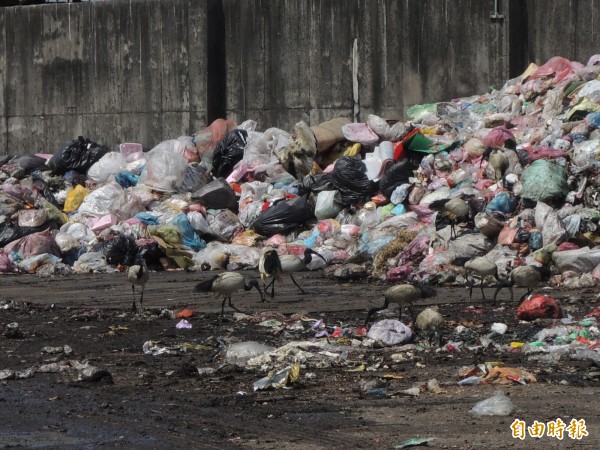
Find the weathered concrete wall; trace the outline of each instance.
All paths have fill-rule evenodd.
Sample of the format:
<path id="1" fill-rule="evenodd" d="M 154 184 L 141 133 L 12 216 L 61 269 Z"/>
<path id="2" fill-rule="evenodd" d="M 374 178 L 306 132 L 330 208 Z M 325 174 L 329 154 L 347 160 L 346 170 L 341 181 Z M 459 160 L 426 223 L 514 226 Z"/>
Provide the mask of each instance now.
<path id="1" fill-rule="evenodd" d="M 54 150 L 64 142 L 81 134 L 108 145 L 115 145 L 121 142 L 140 142 L 150 145 L 158 143 L 165 136 L 174 137 L 203 128 L 206 122 L 206 41 L 207 3 L 193 0 L 130 0 L 92 3 L 43 5 L 0 9 L 0 75 L 3 85 L 0 107 L 3 114 L 0 147 L 11 154 Z"/>
<path id="2" fill-rule="evenodd" d="M 542 64 L 554 56 L 562 56 L 586 64 L 590 56 L 600 53 L 600 0 L 525 0 L 528 34 L 527 39 L 528 58 L 532 62 Z"/>
<path id="3" fill-rule="evenodd" d="M 249 117 L 256 119 L 262 127 L 273 125 L 288 129 L 301 118 L 313 124 L 340 114 L 352 117 L 355 107 L 354 87 L 358 87 L 358 119 L 365 119 L 370 112 L 393 118 L 402 118 L 407 108 L 416 103 L 443 100 L 484 91 L 508 77 L 508 14 L 503 22 L 489 20 L 492 2 L 477 0 L 411 0 L 407 1 L 389 0 L 372 1 L 356 0 L 254 0 L 225 0 L 227 48 L 227 112 L 239 120 Z M 357 66 L 356 79 L 353 85 L 353 63 Z"/>
<path id="4" fill-rule="evenodd" d="M 481 93 L 522 72 L 530 61 L 540 64 L 556 54 L 584 62 L 600 48 L 599 34 L 595 28 L 600 0 L 499 0 L 500 19 L 492 19 L 494 0 L 114 0 L 103 2 L 0 8 L 0 152 L 22 153 L 50 151 L 80 134 L 109 145 L 135 140 L 151 147 L 161 141 L 200 130 L 217 117 L 258 120 L 260 130 L 273 126 L 289 130 L 299 119 L 314 124 L 342 115 L 365 121 L 369 113 L 401 119 L 410 105 Z"/>

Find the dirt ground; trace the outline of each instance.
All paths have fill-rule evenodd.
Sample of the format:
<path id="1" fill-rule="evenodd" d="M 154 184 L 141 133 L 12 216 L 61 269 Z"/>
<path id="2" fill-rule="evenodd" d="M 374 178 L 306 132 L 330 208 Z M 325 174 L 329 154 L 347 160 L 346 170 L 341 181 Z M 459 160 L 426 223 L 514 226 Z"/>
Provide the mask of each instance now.
<path id="1" fill-rule="evenodd" d="M 29 378 L 0 381 L 0 448 L 199 448 L 308 449 L 393 448 L 410 438 L 434 438 L 427 447 L 469 449 L 496 448 L 600 448 L 600 428 L 597 402 L 600 369 L 588 362 L 569 361 L 554 365 L 530 360 L 520 352 L 502 352 L 490 346 L 452 352 L 429 349 L 418 336 L 413 349 L 351 347 L 346 359 L 325 367 L 302 366 L 298 380 L 286 389 L 253 390 L 253 382 L 267 375 L 268 369 L 246 369 L 224 361 L 221 344 L 252 340 L 278 347 L 293 340 L 316 340 L 311 326 L 284 330 L 261 326 L 255 321 L 236 321 L 230 308 L 220 320 L 220 301 L 206 294 L 192 293 L 193 285 L 207 273 L 153 273 L 146 289 L 144 315 L 131 314 L 131 290 L 124 273 L 47 278 L 21 275 L 0 276 L 0 370 L 22 371 L 46 365 L 63 366 L 63 372 L 32 372 Z M 311 319 L 323 319 L 327 326 L 354 329 L 362 325 L 368 308 L 382 302 L 383 284 L 360 282 L 346 283 L 328 279 L 320 272 L 309 272 L 296 277 L 308 293 L 302 296 L 288 278 L 277 290 L 273 303 L 260 303 L 256 291 L 234 295 L 232 303 L 245 313 L 295 322 L 300 313 Z M 514 317 L 515 303 L 483 303 L 476 294 L 471 302 L 464 287 L 439 288 L 438 295 L 423 304 L 437 304 L 446 320 L 443 330 L 445 341 L 462 339 L 471 346 L 495 321 L 508 324 L 508 334 L 495 338 L 495 343 L 526 342 L 540 329 L 553 325 L 551 320 L 520 324 Z M 517 408 L 509 417 L 475 417 L 468 413 L 475 403 L 494 394 L 497 385 L 457 386 L 459 368 L 496 360 L 529 371 L 537 376 L 537 384 L 502 386 Z M 579 440 L 568 437 L 512 438 L 510 426 L 514 420 L 549 422 L 560 418 L 568 425 L 572 418 L 585 420 L 589 435 Z M 564 310 L 578 319 L 598 305 L 597 291 L 553 292 Z M 164 347 L 188 345 L 186 352 L 156 356 L 144 354 L 143 347 L 146 341 L 157 341 Z M 400 392 L 435 378 L 441 385 L 442 393 L 423 392 L 415 398 Z M 162 310 L 178 311 L 187 307 L 197 312 L 189 320 L 193 329 L 176 329 L 179 318 L 169 318 Z M 80 380 L 80 372 L 69 367 L 69 361 L 88 362 L 99 369 L 90 381 Z M 382 398 L 366 392 L 365 383 L 386 384 Z M 460 338 L 453 333 L 460 321 L 471 326 Z M 61 347 L 67 345 L 73 350 L 69 355 L 44 347 Z M 338 339 L 330 337 L 329 342 L 338 346 Z M 7 325 L 18 322 L 18 330 Z M 524 292 L 515 289 L 516 298 Z"/>

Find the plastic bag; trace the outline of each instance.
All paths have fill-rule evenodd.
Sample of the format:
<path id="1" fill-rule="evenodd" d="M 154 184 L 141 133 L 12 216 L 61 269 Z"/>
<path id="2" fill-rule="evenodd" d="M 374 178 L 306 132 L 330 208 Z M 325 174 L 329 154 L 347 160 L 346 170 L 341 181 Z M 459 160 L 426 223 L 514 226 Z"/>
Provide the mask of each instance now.
<path id="1" fill-rule="evenodd" d="M 128 266 L 134 264 L 135 257 L 139 250 L 135 240 L 131 237 L 120 234 L 110 236 L 107 240 L 93 244 L 91 251 L 102 253 L 106 258 L 106 262 L 109 264 L 123 264 Z"/>
<path id="2" fill-rule="evenodd" d="M 518 204 L 518 198 L 506 192 L 500 192 L 490 200 L 486 206 L 485 211 L 489 213 L 496 212 L 500 212 L 504 214 L 509 214 L 514 211 Z"/>
<path id="3" fill-rule="evenodd" d="M 244 150 L 247 142 L 248 132 L 239 128 L 228 132 L 224 140 L 218 143 L 214 151 L 212 162 L 212 173 L 215 178 L 225 178 L 230 175 L 237 163 L 242 160 L 244 154 Z"/>
<path id="4" fill-rule="evenodd" d="M 321 191 L 317 196 L 315 208 L 315 215 L 318 220 L 321 220 L 335 218 L 340 211 L 341 211 L 343 207 L 335 202 L 336 191 Z"/>
<path id="5" fill-rule="evenodd" d="M 363 200 L 374 193 L 377 189 L 377 184 L 367 178 L 366 172 L 367 168 L 361 160 L 353 157 L 340 157 L 335 164 L 332 173 L 332 180 L 334 185 L 338 192 L 335 198 L 336 202 L 344 206 L 353 204 Z"/>
<path id="6" fill-rule="evenodd" d="M 207 184 L 197 191 L 193 193 L 191 198 L 200 202 L 208 209 L 229 209 L 234 212 L 238 212 L 238 203 L 236 194 L 228 183 L 221 178 L 219 178 Z"/>
<path id="7" fill-rule="evenodd" d="M 175 145 L 169 145 L 170 141 L 165 141 L 153 149 L 148 153 L 148 160 L 139 178 L 139 182 L 155 190 L 165 192 L 176 192 L 181 185 L 185 173 L 187 169 L 187 160 L 178 151 Z"/>
<path id="8" fill-rule="evenodd" d="M 9 256 L 4 250 L 0 249 L 0 273 L 7 273 L 18 272 L 18 268 L 16 264 L 11 260 Z"/>
<path id="9" fill-rule="evenodd" d="M 564 200 L 569 190 L 567 182 L 567 173 L 564 168 L 552 162 L 545 160 L 537 160 L 525 169 L 522 176 L 522 191 L 521 196 L 524 201 L 535 202 L 540 201 L 551 204 L 556 202 L 560 203 Z"/>
<path id="10" fill-rule="evenodd" d="M 125 189 L 137 185 L 139 178 L 139 176 L 130 171 L 121 171 L 115 175 L 115 180 L 119 185 Z"/>
<path id="11" fill-rule="evenodd" d="M 397 345 L 409 341 L 412 336 L 410 328 L 400 321 L 391 319 L 385 319 L 375 323 L 368 331 L 367 337 L 374 340 L 383 342 L 384 345 L 390 346 Z"/>
<path id="12" fill-rule="evenodd" d="M 61 256 L 61 252 L 54 238 L 49 230 L 39 232 L 30 234 L 22 238 L 12 242 L 5 246 L 4 249 L 7 253 L 16 252 L 24 259 L 44 253 L 46 253 L 57 256 Z"/>
<path id="13" fill-rule="evenodd" d="M 553 297 L 546 295 L 538 295 L 526 298 L 519 306 L 516 313 L 517 320 L 530 321 L 540 318 L 549 318 L 558 319 L 562 317 L 561 311 L 556 301 Z"/>
<path id="14" fill-rule="evenodd" d="M 501 391 L 497 391 L 493 396 L 477 403 L 468 413 L 478 416 L 506 416 L 510 415 L 514 408 L 514 405 L 509 397 L 508 397 Z"/>
<path id="15" fill-rule="evenodd" d="M 65 174 L 67 171 L 72 170 L 85 174 L 93 164 L 100 160 L 104 155 L 111 151 L 109 148 L 79 136 L 78 139 L 67 143 L 60 149 L 48 160 L 47 165 L 53 172 L 54 174 L 61 175 Z"/>
<path id="16" fill-rule="evenodd" d="M 47 219 L 47 215 L 44 210 L 34 209 L 24 210 L 19 211 L 18 216 L 18 225 L 21 227 L 37 227 L 41 226 L 45 223 Z"/>
<path id="17" fill-rule="evenodd" d="M 243 227 L 238 219 L 237 215 L 229 210 L 225 209 L 215 216 L 210 222 L 210 226 L 214 233 L 222 237 L 223 240 L 229 242 L 233 239 L 234 235 L 243 230 Z"/>
<path id="18" fill-rule="evenodd" d="M 579 273 L 588 273 L 594 270 L 594 268 L 600 264 L 600 248 L 595 248 L 591 249 L 587 246 L 585 247 L 574 250 L 557 251 L 552 254 L 552 260 L 561 272 L 572 271 Z"/>
<path id="19" fill-rule="evenodd" d="M 88 245 L 95 241 L 96 237 L 95 233 L 91 230 L 84 223 L 78 223 L 70 222 L 65 224 L 61 227 L 59 231 L 70 235 L 76 239 L 80 244 L 84 245 Z"/>
<path id="20" fill-rule="evenodd" d="M 245 342 L 242 342 L 231 344 L 227 347 L 225 354 L 225 360 L 231 364 L 245 364 L 250 359 L 268 352 L 274 351 L 275 347 L 270 346 L 252 341 Z"/>
<path id="21" fill-rule="evenodd" d="M 77 210 L 80 206 L 89 192 L 86 188 L 80 185 L 76 185 L 68 194 L 64 204 L 63 211 L 66 213 L 70 213 Z"/>
<path id="22" fill-rule="evenodd" d="M 87 195 L 78 209 L 79 213 L 95 216 L 103 216 L 111 213 L 111 207 L 125 196 L 125 192 L 119 184 L 115 182 L 111 182 L 93 191 Z"/>
<path id="23" fill-rule="evenodd" d="M 396 188 L 402 185 L 407 185 L 410 179 L 413 175 L 414 168 L 411 164 L 409 160 L 406 158 L 397 162 L 390 167 L 386 169 L 379 182 L 379 190 L 389 199 L 390 199 Z"/>
<path id="24" fill-rule="evenodd" d="M 100 252 L 89 252 L 81 255 L 73 265 L 73 270 L 77 273 L 112 273 L 117 271 L 107 264 L 106 256 Z"/>
<path id="25" fill-rule="evenodd" d="M 399 141 L 406 133 L 406 125 L 402 122 L 397 122 L 390 126 L 387 120 L 372 114 L 368 114 L 367 124 L 370 129 L 379 136 L 380 140 L 393 141 Z"/>
<path id="26" fill-rule="evenodd" d="M 115 152 L 108 152 L 100 160 L 93 164 L 87 172 L 88 177 L 93 181 L 97 183 L 104 183 L 113 175 L 125 169 L 127 162 L 125 158 L 121 153 Z"/>
<path id="27" fill-rule="evenodd" d="M 187 168 L 184 175 L 181 186 L 179 190 L 181 192 L 194 192 L 198 190 L 207 184 L 212 178 L 208 170 L 204 167 L 200 165 L 194 164 L 190 164 Z"/>
<path id="28" fill-rule="evenodd" d="M 185 213 L 178 214 L 168 221 L 169 224 L 175 225 L 178 229 L 180 233 L 181 241 L 184 245 L 190 248 L 195 251 L 198 251 L 206 247 L 206 242 L 197 235 L 191 225 L 187 218 Z"/>
<path id="29" fill-rule="evenodd" d="M 265 236 L 271 236 L 275 234 L 286 234 L 301 226 L 314 217 L 313 208 L 306 195 L 288 200 L 282 200 L 275 203 L 262 212 L 253 225 L 253 229 L 258 233 Z"/>
<path id="30" fill-rule="evenodd" d="M 516 148 L 516 139 L 512 132 L 508 130 L 505 126 L 500 126 L 490 130 L 483 140 L 483 144 L 485 148 L 494 147 L 499 147 Z"/>
<path id="31" fill-rule="evenodd" d="M 342 130 L 345 138 L 350 141 L 359 143 L 363 145 L 371 145 L 376 143 L 379 141 L 379 137 L 369 128 L 367 124 L 363 123 L 349 123 L 342 126 Z"/>

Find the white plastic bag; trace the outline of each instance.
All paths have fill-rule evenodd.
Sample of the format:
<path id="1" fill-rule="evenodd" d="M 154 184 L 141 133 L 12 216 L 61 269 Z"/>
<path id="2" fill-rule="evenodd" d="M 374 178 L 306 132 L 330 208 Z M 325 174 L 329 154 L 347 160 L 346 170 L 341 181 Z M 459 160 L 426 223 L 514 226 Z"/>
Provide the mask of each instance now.
<path id="1" fill-rule="evenodd" d="M 111 182 L 91 192 L 83 201 L 79 208 L 79 213 L 100 217 L 111 213 L 111 206 L 125 195 L 124 189 L 117 182 Z"/>
<path id="2" fill-rule="evenodd" d="M 385 345 L 390 346 L 396 345 L 409 341 L 412 335 L 410 328 L 400 321 L 391 319 L 386 319 L 375 323 L 369 330 L 367 337 L 374 340 L 383 342 Z"/>
<path id="3" fill-rule="evenodd" d="M 317 196 L 315 207 L 315 217 L 319 220 L 335 218 L 339 212 L 343 209 L 343 206 L 335 202 L 335 195 L 337 191 L 321 191 Z"/>
<path id="4" fill-rule="evenodd" d="M 167 192 L 176 192 L 181 185 L 187 168 L 187 161 L 183 155 L 185 150 L 185 145 L 175 140 L 163 142 L 149 152 L 146 164 L 141 174 L 138 182 L 158 191 Z"/>
<path id="5" fill-rule="evenodd" d="M 126 158 L 121 153 L 113 152 L 109 152 L 103 156 L 100 160 L 93 164 L 88 170 L 87 174 L 90 179 L 97 183 L 103 183 L 109 180 L 110 177 L 126 169 L 127 163 Z"/>
<path id="6" fill-rule="evenodd" d="M 509 397 L 508 397 L 501 391 L 497 391 L 493 396 L 477 403 L 468 413 L 478 416 L 508 416 L 514 410 L 514 405 Z"/>
<path id="7" fill-rule="evenodd" d="M 18 225 L 22 227 L 37 227 L 42 225 L 46 222 L 47 218 L 47 214 L 45 210 L 41 209 L 31 209 L 27 210 L 20 210 L 18 214 Z"/>

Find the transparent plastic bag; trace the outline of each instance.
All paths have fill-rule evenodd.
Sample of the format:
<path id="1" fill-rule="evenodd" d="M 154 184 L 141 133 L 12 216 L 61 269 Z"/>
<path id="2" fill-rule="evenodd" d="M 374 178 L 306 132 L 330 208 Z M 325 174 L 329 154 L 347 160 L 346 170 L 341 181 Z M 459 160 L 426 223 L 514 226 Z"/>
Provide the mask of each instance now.
<path id="1" fill-rule="evenodd" d="M 87 173 L 88 177 L 93 181 L 97 183 L 103 183 L 109 180 L 110 177 L 126 169 L 127 163 L 126 158 L 120 153 L 114 152 L 110 152 L 106 154 L 98 161 L 91 166 Z"/>
<path id="2" fill-rule="evenodd" d="M 514 408 L 514 405 L 509 397 L 508 397 L 501 391 L 497 391 L 493 396 L 477 403 L 468 413 L 478 416 L 506 416 L 510 415 Z"/>

